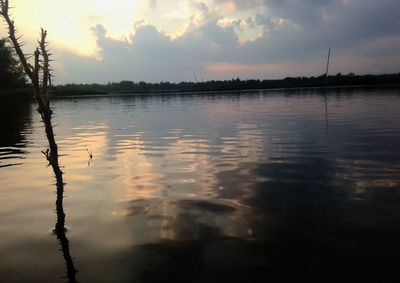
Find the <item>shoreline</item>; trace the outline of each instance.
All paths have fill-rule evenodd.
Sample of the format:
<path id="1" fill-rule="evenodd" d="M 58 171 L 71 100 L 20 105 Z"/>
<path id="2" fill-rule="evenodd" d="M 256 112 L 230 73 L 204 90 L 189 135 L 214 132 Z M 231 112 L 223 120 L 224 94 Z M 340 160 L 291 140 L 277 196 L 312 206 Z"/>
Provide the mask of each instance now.
<path id="1" fill-rule="evenodd" d="M 185 91 L 181 90 L 171 91 L 167 90 L 163 91 L 121 91 L 109 92 L 80 90 L 58 91 L 57 90 L 53 91 L 53 99 L 58 99 L 82 97 L 94 97 L 117 96 L 153 96 L 162 95 L 168 97 L 168 96 L 179 95 L 208 94 L 214 94 L 251 93 L 256 92 L 279 91 L 323 90 L 352 89 L 358 89 L 393 88 L 395 89 L 400 88 L 400 83 L 394 83 L 392 84 L 365 84 L 343 85 L 333 85 L 303 86 L 282 87 L 262 88 L 236 89 L 218 90 L 209 89 L 199 90 L 191 90 Z M 31 92 L 29 88 L 18 88 L 20 89 L 0 90 L 0 97 L 10 98 L 33 99 L 33 92 Z"/>

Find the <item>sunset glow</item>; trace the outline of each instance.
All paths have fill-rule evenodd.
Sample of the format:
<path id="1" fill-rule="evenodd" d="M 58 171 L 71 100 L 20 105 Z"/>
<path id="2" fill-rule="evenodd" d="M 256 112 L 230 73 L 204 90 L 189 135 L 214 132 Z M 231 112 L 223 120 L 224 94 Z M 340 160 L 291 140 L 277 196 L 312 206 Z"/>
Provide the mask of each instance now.
<path id="1" fill-rule="evenodd" d="M 394 73 L 399 71 L 400 57 L 398 45 L 400 38 L 397 28 L 399 19 L 395 12 L 400 2 L 392 0 L 386 0 L 382 2 L 353 0 L 330 0 L 316 4 L 312 1 L 274 1 L 210 0 L 192 1 L 176 0 L 168 1 L 146 0 L 88 1 L 68 0 L 53 1 L 47 0 L 12 0 L 11 4 L 14 8 L 12 12 L 19 30 L 27 44 L 25 48 L 28 54 L 33 50 L 40 27 L 47 28 L 54 56 L 56 82 L 98 82 L 127 80 L 156 82 L 168 80 L 174 82 L 191 80 L 193 72 L 204 79 L 257 78 L 308 75 L 320 75 L 328 48 L 332 49 L 332 73 Z M 6 28 L 2 26 L 0 36 L 6 36 Z"/>

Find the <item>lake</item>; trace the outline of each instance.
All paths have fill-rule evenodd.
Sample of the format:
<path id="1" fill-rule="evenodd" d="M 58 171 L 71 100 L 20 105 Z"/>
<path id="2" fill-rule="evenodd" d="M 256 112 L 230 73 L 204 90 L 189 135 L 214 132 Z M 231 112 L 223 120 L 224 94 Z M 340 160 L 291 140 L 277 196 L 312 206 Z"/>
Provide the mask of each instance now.
<path id="1" fill-rule="evenodd" d="M 67 270 L 73 264 L 78 282 L 276 282 L 280 281 L 317 282 L 356 281 L 391 282 L 397 280 L 400 257 L 400 89 L 316 89 L 140 96 L 128 95 L 54 99 L 54 121 L 65 184 L 64 209 L 66 217 L 64 242 L 53 231 L 56 221 L 56 188 L 53 173 L 42 153 L 47 147 L 43 126 L 34 103 L 11 99 L 1 100 L 0 113 L 0 282 L 68 282 Z"/>

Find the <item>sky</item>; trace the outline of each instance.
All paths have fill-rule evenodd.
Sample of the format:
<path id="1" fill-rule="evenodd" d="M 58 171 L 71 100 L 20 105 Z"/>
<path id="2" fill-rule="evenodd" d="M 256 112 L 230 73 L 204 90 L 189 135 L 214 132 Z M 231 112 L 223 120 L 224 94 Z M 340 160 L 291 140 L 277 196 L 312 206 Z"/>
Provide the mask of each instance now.
<path id="1" fill-rule="evenodd" d="M 94 0 L 9 0 L 16 25 L 25 42 L 25 53 L 32 53 L 41 26 L 47 30 L 54 61 L 53 66 L 56 83 L 102 83 L 125 80 L 153 82 L 168 81 L 174 82 L 200 80 L 227 79 L 238 78 L 272 79 L 290 76 L 318 76 L 325 72 L 328 49 L 331 48 L 330 74 L 353 72 L 359 74 L 400 73 L 400 0 L 195 0 L 116 0 L 112 1 Z M 3 23 L 0 30 L 0 36 L 6 36 L 6 28 Z"/>

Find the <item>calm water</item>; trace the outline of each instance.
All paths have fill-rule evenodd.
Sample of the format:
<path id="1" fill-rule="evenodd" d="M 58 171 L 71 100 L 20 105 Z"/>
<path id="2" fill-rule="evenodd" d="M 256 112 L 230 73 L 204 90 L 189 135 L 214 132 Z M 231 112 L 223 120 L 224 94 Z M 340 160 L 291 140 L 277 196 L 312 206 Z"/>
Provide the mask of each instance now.
<path id="1" fill-rule="evenodd" d="M 260 282 L 294 280 L 302 282 L 324 282 L 349 279 L 389 282 L 399 279 L 400 245 L 400 90 L 329 90 L 326 97 L 320 90 L 260 92 L 241 94 L 205 94 L 165 97 L 116 96 L 88 98 L 74 98 L 54 101 L 56 130 L 66 184 L 64 204 L 69 251 L 76 267 L 78 282 Z M 14 100 L 0 102 L 0 282 L 66 282 L 66 259 L 59 241 L 52 231 L 56 222 L 54 178 L 41 151 L 46 149 L 44 131 L 35 105 Z M 89 159 L 87 150 L 93 152 L 93 159 Z"/>

